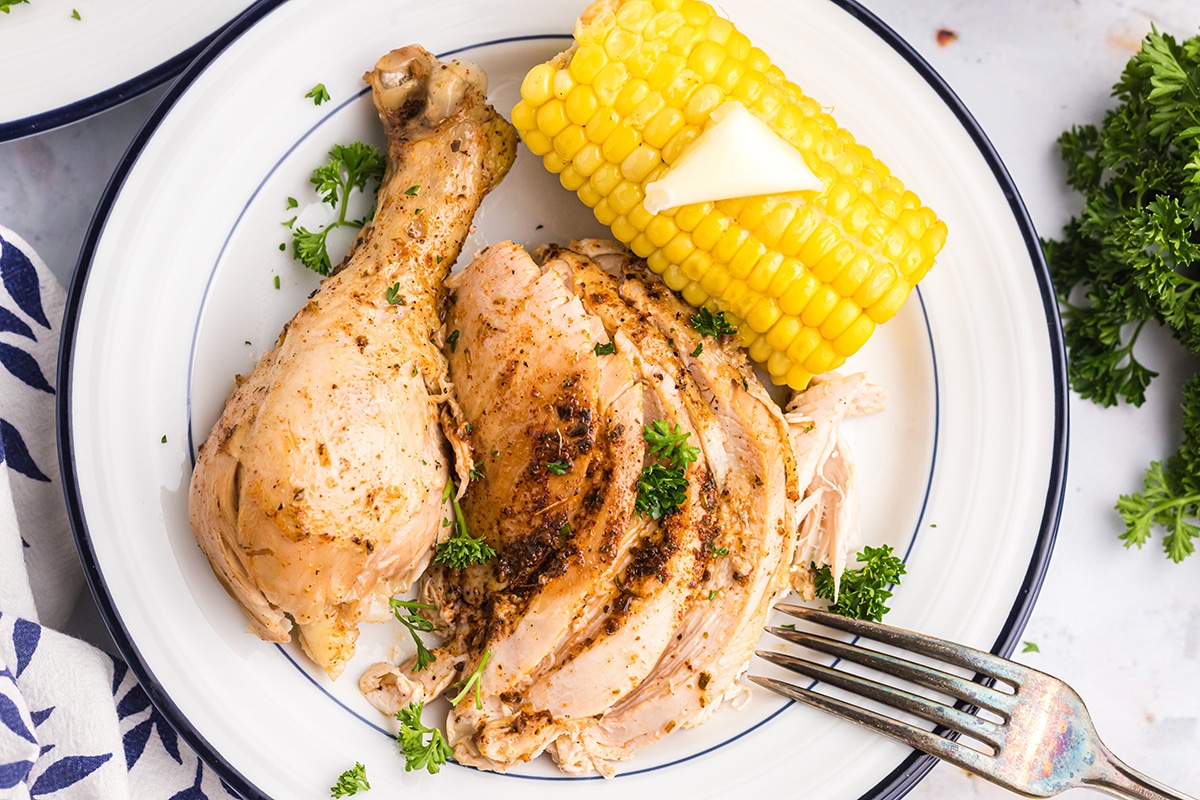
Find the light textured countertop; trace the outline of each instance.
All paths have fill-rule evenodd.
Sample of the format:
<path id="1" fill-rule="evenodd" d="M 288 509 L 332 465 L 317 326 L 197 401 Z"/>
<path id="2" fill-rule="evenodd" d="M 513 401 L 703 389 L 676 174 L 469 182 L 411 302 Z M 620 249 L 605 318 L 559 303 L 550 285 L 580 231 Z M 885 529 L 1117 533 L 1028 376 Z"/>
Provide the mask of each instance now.
<path id="1" fill-rule="evenodd" d="M 1198 365 L 1165 335 L 1154 330 L 1145 338 L 1142 359 L 1163 374 L 1151 386 L 1145 406 L 1101 409 L 1072 395 L 1070 448 L 1066 495 L 1056 546 L 1042 590 L 1023 638 L 1040 648 L 1016 658 L 1065 679 L 1083 695 L 1107 744 L 1132 766 L 1194 795 L 1200 790 L 1200 554 L 1179 565 L 1167 561 L 1156 543 L 1140 551 L 1126 550 L 1117 538 L 1122 526 L 1112 507 L 1117 495 L 1138 489 L 1147 463 L 1172 453 L 1179 437 L 1181 384 Z M 1000 4 L 964 0 L 869 0 L 864 4 L 912 44 L 945 79 L 982 126 L 1012 174 L 1040 235 L 1053 238 L 1081 203 L 1065 186 L 1054 139 L 1071 124 L 1098 121 L 1110 102 L 1109 88 L 1151 24 L 1182 38 L 1200 30 L 1200 5 L 1192 0 L 1006 0 Z M 26 238 L 66 284 L 106 181 L 162 90 L 158 90 L 73 126 L 0 145 L 0 221 Z M 1012 797 L 1002 790 L 943 763 L 908 795 L 923 800 Z M 71 625 L 76 632 L 103 642 L 98 615 L 85 596 Z"/>

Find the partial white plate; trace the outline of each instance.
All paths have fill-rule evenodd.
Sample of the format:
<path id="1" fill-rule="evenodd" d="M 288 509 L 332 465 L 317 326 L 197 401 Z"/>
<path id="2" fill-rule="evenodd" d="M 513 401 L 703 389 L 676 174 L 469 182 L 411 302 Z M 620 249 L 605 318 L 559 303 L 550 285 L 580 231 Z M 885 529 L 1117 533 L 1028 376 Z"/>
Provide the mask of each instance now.
<path id="1" fill-rule="evenodd" d="M 229 783 L 250 797 L 322 798 L 338 773 L 358 760 L 367 764 L 373 787 L 408 797 L 583 798 L 619 791 L 625 796 L 879 798 L 901 796 L 931 767 L 931 760 L 867 732 L 757 690 L 742 710 L 721 709 L 709 722 L 642 750 L 615 781 L 564 778 L 545 758 L 504 776 L 449 765 L 439 774 L 407 773 L 391 739 L 394 723 L 368 707 L 354 685 L 360 667 L 405 646 L 397 625 L 370 626 L 345 678 L 333 684 L 290 648 L 257 641 L 195 546 L 187 521 L 186 496 L 194 449 L 213 423 L 236 373 L 247 371 L 317 282 L 284 252 L 288 196 L 313 201 L 307 178 L 332 144 L 381 138 L 360 77 L 387 50 L 411 42 L 485 66 L 496 106 L 510 110 L 525 69 L 566 46 L 576 4 L 521 0 L 396 3 L 391 0 L 292 1 L 256 7 L 181 77 L 160 105 L 110 187 L 84 248 L 64 323 L 60 424 L 68 499 L 92 588 L 125 655 L 167 717 Z M 797 0 L 783 16 L 774 0 L 741 0 L 727 9 L 740 27 L 891 166 L 950 226 L 949 244 L 917 294 L 847 367 L 867 372 L 890 393 L 887 411 L 849 424 L 863 488 L 863 539 L 897 546 L 909 565 L 888 621 L 1005 654 L 1011 653 L 1037 594 L 1053 542 L 1062 497 L 1067 429 L 1063 349 L 1054 298 L 1035 235 L 1010 179 L 975 123 L 928 66 L 878 21 L 848 0 Z M 485 203 L 465 252 L 504 237 L 531 244 L 601 232 L 587 210 L 523 148 L 513 172 Z M 303 95 L 321 81 L 332 101 L 317 107 Z"/>
<path id="2" fill-rule="evenodd" d="M 214 35 L 251 5 L 253 0 L 208 0 L 191 3 L 159 2 L 152 0 L 29 0 L 0 15 L 0 122 L 0 141 L 20 138 L 79 120 L 132 98 L 180 72 Z"/>

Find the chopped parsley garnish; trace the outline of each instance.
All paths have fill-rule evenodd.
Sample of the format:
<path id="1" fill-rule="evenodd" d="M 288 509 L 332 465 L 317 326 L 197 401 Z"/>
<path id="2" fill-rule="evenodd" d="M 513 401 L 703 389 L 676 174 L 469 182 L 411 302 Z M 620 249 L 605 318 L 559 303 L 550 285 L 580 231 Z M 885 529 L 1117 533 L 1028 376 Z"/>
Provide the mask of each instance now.
<path id="1" fill-rule="evenodd" d="M 677 423 L 672 429 L 666 421 L 659 419 L 644 427 L 643 437 L 647 443 L 647 453 L 666 463 L 655 463 L 645 467 L 638 478 L 635 511 L 641 515 L 657 519 L 676 510 L 686 501 L 688 482 L 686 475 L 687 465 L 695 461 L 699 453 L 699 448 L 687 445 L 686 441 L 690 434 L 681 430 Z"/>
<path id="2" fill-rule="evenodd" d="M 420 610 L 436 610 L 435 606 L 414 601 L 390 598 L 389 603 L 396 619 L 402 623 L 409 631 L 417 647 L 417 656 L 413 671 L 420 671 L 433 662 L 435 658 L 422 641 L 417 632 L 432 632 L 434 628 L 433 623 L 416 612 Z"/>
<path id="3" fill-rule="evenodd" d="M 404 302 L 403 296 L 400 294 L 401 286 L 399 280 L 387 289 L 385 294 L 387 302 L 391 305 L 396 305 Z"/>
<path id="4" fill-rule="evenodd" d="M 412 185 L 405 190 L 404 194 L 408 196 L 415 196 L 419 193 L 420 185 Z"/>
<path id="5" fill-rule="evenodd" d="M 594 351 L 597 356 L 615 354 L 615 345 L 612 341 L 606 343 L 596 343 L 594 347 Z"/>
<path id="6" fill-rule="evenodd" d="M 469 471 L 469 479 L 472 481 L 482 480 L 484 478 L 483 465 L 483 460 L 476 460 Z"/>
<path id="7" fill-rule="evenodd" d="M 1036 643 L 1028 641 L 1024 641 L 1023 646 L 1021 652 L 1023 653 L 1036 652 L 1040 652 L 1040 648 Z"/>
<path id="8" fill-rule="evenodd" d="M 569 471 L 570 465 L 569 463 L 561 461 L 552 461 L 544 463 L 548 471 L 556 475 L 565 475 Z"/>
<path id="9" fill-rule="evenodd" d="M 315 169 L 309 179 L 324 202 L 337 210 L 337 218 L 316 230 L 293 226 L 295 219 L 285 224 L 293 229 L 293 257 L 320 275 L 329 275 L 331 263 L 327 248 L 327 237 L 330 231 L 340 227 L 362 228 L 368 218 L 347 219 L 352 191 L 366 192 L 368 183 L 373 182 L 377 187 L 384 174 L 385 160 L 379 149 L 361 142 L 355 142 L 350 145 L 336 145 L 330 150 L 328 163 Z"/>
<path id="10" fill-rule="evenodd" d="M 479 663 L 467 679 L 457 683 L 455 687 L 460 688 L 459 693 L 450 700 L 451 705 L 457 705 L 474 689 L 476 709 L 482 709 L 481 690 L 480 684 L 482 672 L 490 659 L 491 649 L 487 648 L 483 653 Z"/>
<path id="11" fill-rule="evenodd" d="M 703 342 L 699 342 L 690 354 L 691 358 L 697 358 L 702 354 L 704 345 L 703 346 Z"/>
<path id="12" fill-rule="evenodd" d="M 318 82 L 310 91 L 305 94 L 305 97 L 312 99 L 315 105 L 319 105 L 330 100 L 330 96 L 324 84 Z"/>
<path id="13" fill-rule="evenodd" d="M 447 336 L 446 343 L 451 353 L 455 352 L 458 340 L 460 336 L 460 331 L 456 329 Z"/>
<path id="14" fill-rule="evenodd" d="M 867 545 L 857 555 L 857 561 L 864 564 L 857 569 L 847 569 L 843 571 L 838 589 L 838 599 L 828 608 L 831 612 L 858 619 L 880 621 L 889 609 L 885 602 L 893 595 L 890 586 L 899 584 L 900 576 L 906 573 L 906 567 L 899 557 L 892 555 L 893 548 L 887 544 L 877 548 Z M 833 601 L 834 583 L 831 569 L 827 564 L 815 570 L 814 581 L 816 596 Z"/>
<path id="15" fill-rule="evenodd" d="M 71 15 L 72 19 L 81 20 L 81 15 L 77 9 L 72 9 Z"/>
<path id="16" fill-rule="evenodd" d="M 713 544 L 710 548 L 711 553 L 715 556 L 725 556 L 729 554 L 728 548 L 724 547 L 718 547 Z"/>
<path id="17" fill-rule="evenodd" d="M 701 308 L 697 314 L 691 316 L 690 321 L 692 326 L 703 336 L 708 336 L 716 338 L 725 335 L 737 334 L 737 329 L 726 320 L 724 311 L 713 312 L 706 308 Z"/>
<path id="18" fill-rule="evenodd" d="M 405 771 L 425 769 L 431 774 L 437 774 L 453 753 L 440 730 L 424 726 L 421 720 L 424 702 L 414 701 L 396 713 L 396 718 L 400 724 L 396 737 L 401 753 L 405 759 Z"/>
<path id="19" fill-rule="evenodd" d="M 331 798 L 340 798 L 357 794 L 360 790 L 365 791 L 370 790 L 370 785 L 366 775 L 365 766 L 360 762 L 356 762 L 355 766 L 344 771 L 338 778 L 336 785 L 330 788 Z"/>
<path id="20" fill-rule="evenodd" d="M 29 2 L 29 0 L 0 0 L 0 11 L 6 14 L 10 13 L 11 6 Z"/>
<path id="21" fill-rule="evenodd" d="M 443 494 L 443 501 L 451 500 L 454 514 L 454 533 L 450 538 L 439 544 L 433 559 L 433 563 L 443 563 L 454 569 L 462 569 L 471 564 L 484 563 L 496 555 L 495 551 L 484 539 L 472 537 L 467 529 L 466 522 L 459 501 L 455 496 L 456 490 L 453 480 L 449 480 Z"/>

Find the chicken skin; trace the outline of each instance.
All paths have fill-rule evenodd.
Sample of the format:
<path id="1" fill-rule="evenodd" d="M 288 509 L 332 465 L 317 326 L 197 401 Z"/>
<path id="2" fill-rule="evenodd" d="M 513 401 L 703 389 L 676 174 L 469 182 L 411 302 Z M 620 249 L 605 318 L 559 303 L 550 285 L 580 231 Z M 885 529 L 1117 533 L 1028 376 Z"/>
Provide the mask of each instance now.
<path id="1" fill-rule="evenodd" d="M 449 280 L 453 293 L 447 324 L 458 332 L 457 347 L 447 358 L 481 474 L 463 498 L 462 510 L 472 535 L 484 538 L 496 551 L 495 559 L 457 569 L 434 563 L 422 581 L 421 598 L 436 608 L 445 639 L 429 666 L 375 664 L 359 682 L 368 699 L 386 713 L 435 696 L 475 673 L 477 692 L 453 706 L 445 727 L 457 762 L 503 772 L 546 751 L 564 772 L 611 775 L 640 749 L 679 729 L 701 724 L 717 708 L 747 691 L 741 681 L 772 605 L 793 584 L 793 560 L 802 531 L 808 553 L 820 542 L 825 518 L 818 501 L 843 472 L 817 479 L 832 458 L 838 417 L 797 407 L 790 419 L 766 391 L 735 341 L 702 336 L 689 322 L 693 313 L 630 253 L 611 242 L 583 241 L 565 247 L 544 247 L 533 257 L 513 243 L 492 244 Z M 655 515 L 639 500 L 642 471 L 660 461 L 647 442 L 646 427 L 666 426 L 694 449 L 676 505 Z M 801 463 L 792 439 L 816 433 Z"/>
<path id="2" fill-rule="evenodd" d="M 373 220 L 364 228 L 346 260 L 286 325 L 277 344 L 241 381 L 197 455 L 188 507 L 194 536 L 224 588 L 241 604 L 255 633 L 271 642 L 288 642 L 294 626 L 306 655 L 335 679 L 354 652 L 359 623 L 389 617 L 388 598 L 407 589 L 428 565 L 439 536 L 458 442 L 441 341 L 446 278 L 484 196 L 501 181 L 515 157 L 516 133 L 486 102 L 486 78 L 478 68 L 457 61 L 442 63 L 420 47 L 409 46 L 384 55 L 366 76 L 387 138 L 387 164 Z"/>

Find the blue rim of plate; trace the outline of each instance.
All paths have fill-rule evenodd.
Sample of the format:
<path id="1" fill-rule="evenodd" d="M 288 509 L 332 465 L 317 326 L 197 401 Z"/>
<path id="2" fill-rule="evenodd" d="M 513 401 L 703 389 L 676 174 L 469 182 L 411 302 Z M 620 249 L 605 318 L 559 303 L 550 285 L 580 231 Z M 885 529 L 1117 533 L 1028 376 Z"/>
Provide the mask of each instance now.
<path id="1" fill-rule="evenodd" d="M 0 143 L 11 141 L 42 133 L 80 121 L 133 99 L 178 75 L 221 35 L 223 27 L 201 38 L 193 45 L 156 66 L 128 80 L 95 94 L 53 109 L 18 119 L 0 122 Z"/>
<path id="2" fill-rule="evenodd" d="M 1040 528 L 1022 584 L 991 651 L 1002 656 L 1011 655 L 1027 623 L 1044 580 L 1055 541 L 1064 498 L 1069 431 L 1066 353 L 1056 296 L 1038 236 L 1014 182 L 985 132 L 943 78 L 898 34 L 855 0 L 829 0 L 895 50 L 937 94 L 969 135 L 1003 193 L 1020 231 L 1037 281 L 1050 350 L 1054 389 L 1054 446 Z M 87 529 L 75 471 L 71 434 L 71 384 L 63 379 L 56 395 L 56 420 L 61 475 L 68 512 L 86 579 L 117 647 L 153 703 L 205 763 L 211 765 L 226 785 L 245 798 L 268 798 L 264 793 L 223 758 L 192 725 L 158 682 L 127 633 L 99 569 Z M 58 376 L 70 376 L 79 314 L 89 271 L 105 223 L 135 162 L 165 117 L 207 66 L 238 38 L 286 0 L 260 0 L 196 48 L 198 55 L 183 67 L 179 78 L 166 92 L 134 138 L 107 185 L 90 224 L 68 292 L 61 331 Z M 939 760 L 916 750 L 857 800 L 897 800 L 909 792 Z M 169 64 L 179 68 L 175 58 Z"/>

